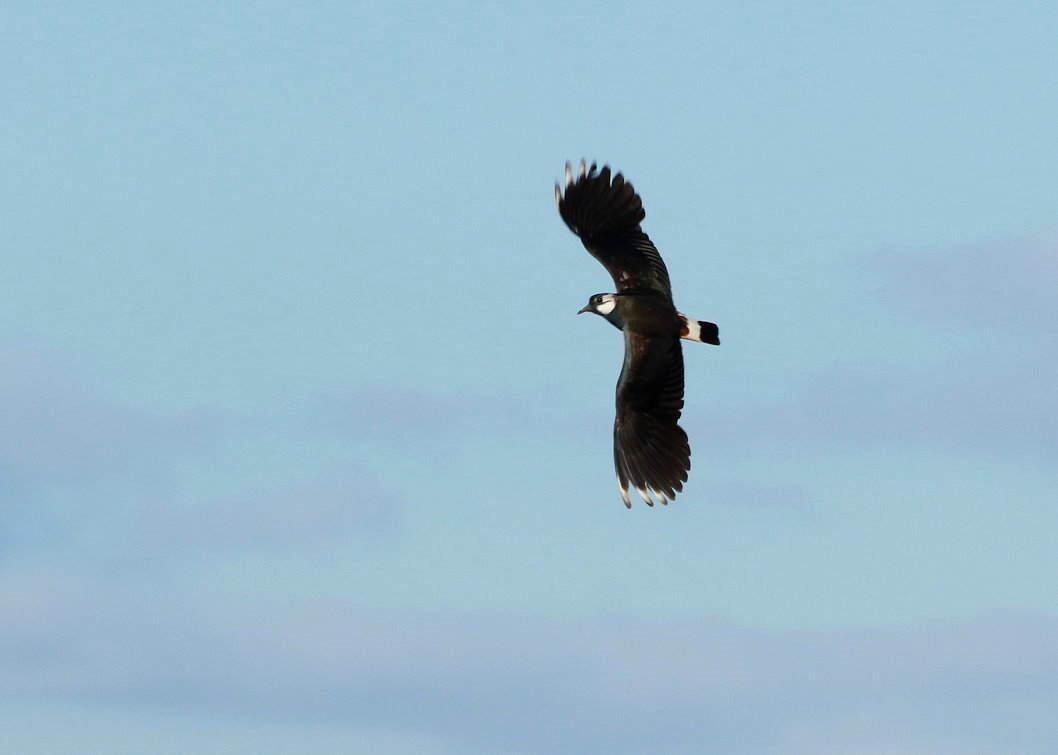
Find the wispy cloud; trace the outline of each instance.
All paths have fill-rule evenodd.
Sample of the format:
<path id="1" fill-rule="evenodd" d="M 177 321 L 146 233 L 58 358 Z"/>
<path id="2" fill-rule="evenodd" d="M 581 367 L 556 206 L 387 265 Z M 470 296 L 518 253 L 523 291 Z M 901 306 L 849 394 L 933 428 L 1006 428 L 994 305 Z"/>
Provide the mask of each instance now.
<path id="1" fill-rule="evenodd" d="M 333 390 L 308 402 L 298 410 L 302 427 L 323 435 L 332 435 L 354 442 L 379 444 L 391 447 L 427 449 L 436 457 L 443 457 L 477 437 L 486 437 L 495 442 L 531 434 L 575 436 L 579 428 L 567 415 L 543 409 L 512 393 L 484 393 L 474 390 L 444 393 L 406 387 L 367 385 L 351 389 Z"/>
<path id="2" fill-rule="evenodd" d="M 346 542 L 350 537 L 394 535 L 397 530 L 401 507 L 397 497 L 383 487 L 374 475 L 360 465 L 352 463 L 326 472 L 307 482 L 264 489 L 227 497 L 169 501 L 167 505 L 138 510 L 131 533 L 139 548 L 156 555 L 163 554 L 188 556 L 188 551 L 211 551 L 221 554 L 249 550 L 278 554 L 314 550 L 322 544 Z"/>
<path id="3" fill-rule="evenodd" d="M 1053 389 L 1057 365 L 1045 358 L 998 364 L 979 354 L 970 354 L 935 366 L 910 365 L 868 368 L 832 368 L 797 386 L 786 397 L 732 406 L 708 413 L 688 412 L 701 426 L 711 429 L 698 440 L 699 452 L 714 455 L 766 452 L 787 458 L 823 451 L 853 451 L 857 449 L 929 449 L 957 454 L 985 455 L 994 458 L 1049 460 L 1058 444 L 1058 394 Z"/>
<path id="4" fill-rule="evenodd" d="M 1058 321 L 1058 236 L 1052 235 L 931 252 L 891 252 L 873 257 L 860 270 L 876 281 L 874 298 L 864 303 L 869 321 L 850 316 L 848 329 L 876 335 L 885 328 L 914 337 L 919 349 L 895 350 L 884 345 L 867 360 L 859 354 L 834 361 L 788 387 L 785 395 L 704 412 L 690 405 L 688 415 L 710 431 L 700 434 L 699 449 L 710 454 L 762 452 L 789 458 L 822 452 L 869 450 L 930 450 L 942 453 L 1049 463 L 1058 444 L 1058 351 L 1053 347 L 1054 323 Z"/>
<path id="5" fill-rule="evenodd" d="M 897 250 L 877 255 L 866 266 L 883 281 L 882 293 L 894 306 L 917 318 L 969 335 L 979 335 L 987 347 L 987 337 L 998 335 L 1013 341 L 1040 336 L 1053 337 L 1053 323 L 1058 322 L 1058 235 L 1057 231 L 1037 236 L 973 244 L 940 251 Z"/>
<path id="6" fill-rule="evenodd" d="M 9 348 L 0 353 L 0 414 L 6 419 L 0 437 L 0 491 L 5 499 L 0 515 L 9 553 L 18 549 L 57 549 L 67 554 L 94 551 L 118 558 L 127 548 L 137 552 L 150 544 L 157 556 L 186 547 L 224 549 L 313 547 L 320 542 L 351 536 L 388 536 L 398 522 L 399 500 L 347 447 L 338 448 L 311 430 L 314 417 L 291 420 L 290 416 L 209 411 L 160 416 L 111 399 L 74 377 L 76 370 L 66 369 L 58 359 Z"/>
<path id="7" fill-rule="evenodd" d="M 449 741 L 452 751 L 488 751 L 517 743 L 531 752 L 597 748 L 618 752 L 682 752 L 708 740 L 718 750 L 749 752 L 835 752 L 859 738 L 861 751 L 954 752 L 1046 752 L 1058 742 L 1058 724 L 1041 712 L 1058 702 L 1058 626 L 1052 618 L 990 617 L 896 630 L 817 633 L 760 632 L 710 623 L 634 621 L 616 618 L 566 622 L 497 615 L 447 615 L 373 612 L 320 601 L 285 604 L 187 607 L 56 573 L 8 573 L 0 579 L 0 598 L 8 608 L 0 632 L 0 683 L 7 695 L 104 700 L 113 705 L 178 706 L 210 714 L 251 715 L 299 721 L 321 720 L 347 727 L 380 727 Z"/>
<path id="8" fill-rule="evenodd" d="M 75 377 L 78 366 L 51 355 L 7 347 L 0 349 L 0 406 L 5 420 L 0 437 L 0 466 L 17 486 L 46 480 L 55 487 L 91 484 L 111 475 L 127 479 L 157 473 L 160 459 L 185 456 L 197 450 L 215 431 L 217 418 L 206 414 L 187 415 L 176 419 L 157 417 L 103 397 Z"/>

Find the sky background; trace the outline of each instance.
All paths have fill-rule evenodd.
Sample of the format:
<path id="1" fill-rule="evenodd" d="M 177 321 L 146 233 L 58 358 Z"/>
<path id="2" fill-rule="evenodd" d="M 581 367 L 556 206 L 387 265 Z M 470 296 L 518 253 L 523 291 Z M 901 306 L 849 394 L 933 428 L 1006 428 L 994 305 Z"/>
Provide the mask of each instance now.
<path id="1" fill-rule="evenodd" d="M 771 753 L 1052 753 L 1058 750 L 1058 346 L 1058 56 L 1058 6 L 1051 2 L 476 3 L 4 3 L 0 17 L 0 529 L 0 724 L 7 751 L 26 753 Z M 558 219 L 552 190 L 565 161 L 586 157 L 622 170 L 645 199 L 645 228 L 667 260 L 680 310 L 720 324 L 721 348 L 686 344 L 686 428 L 694 455 L 686 491 L 669 507 L 622 506 L 612 472 L 611 423 L 623 342 L 606 322 L 574 313 L 613 282 Z"/>

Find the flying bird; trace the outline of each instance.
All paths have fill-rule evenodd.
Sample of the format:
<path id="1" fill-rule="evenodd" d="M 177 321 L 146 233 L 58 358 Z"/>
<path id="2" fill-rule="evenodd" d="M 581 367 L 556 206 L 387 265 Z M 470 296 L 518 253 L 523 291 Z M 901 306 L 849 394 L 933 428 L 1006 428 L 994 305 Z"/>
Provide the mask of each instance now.
<path id="1" fill-rule="evenodd" d="M 654 506 L 654 497 L 665 505 L 681 491 L 691 465 L 688 437 L 678 423 L 684 403 L 684 367 L 680 339 L 719 345 L 718 328 L 713 323 L 689 319 L 675 309 L 668 271 L 658 251 L 640 225 L 645 216 L 640 197 L 620 172 L 612 175 L 609 166 L 586 165 L 582 160 L 575 177 L 569 162 L 565 167 L 565 189 L 556 182 L 555 195 L 559 213 L 568 227 L 611 275 L 618 292 L 594 294 L 579 312 L 595 312 L 624 332 L 625 350 L 623 366 L 616 386 L 616 416 L 614 426 L 614 459 L 619 490 L 626 507 L 632 507 L 628 491 L 633 487 L 648 506 Z"/>

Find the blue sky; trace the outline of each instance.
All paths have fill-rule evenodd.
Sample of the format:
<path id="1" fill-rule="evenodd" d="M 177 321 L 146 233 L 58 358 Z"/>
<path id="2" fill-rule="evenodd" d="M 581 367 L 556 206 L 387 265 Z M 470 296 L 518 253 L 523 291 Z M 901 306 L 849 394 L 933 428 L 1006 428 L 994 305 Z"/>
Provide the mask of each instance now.
<path id="1" fill-rule="evenodd" d="M 1052 3 L 660 3 L 546 3 L 517 8 L 481 3 L 6 4 L 0 15 L 0 158 L 4 167 L 0 228 L 0 727 L 12 752 L 397 752 L 1052 753 L 1058 746 L 1058 589 L 1055 551 L 1058 430 L 1058 226 L 1056 9 Z M 684 493 L 668 508 L 624 510 L 614 483 L 609 433 L 622 341 L 608 324 L 573 313 L 612 281 L 557 218 L 552 188 L 566 161 L 584 157 L 621 169 L 645 198 L 645 228 L 666 258 L 681 311 L 719 323 L 723 346 L 685 348 L 692 472 Z"/>

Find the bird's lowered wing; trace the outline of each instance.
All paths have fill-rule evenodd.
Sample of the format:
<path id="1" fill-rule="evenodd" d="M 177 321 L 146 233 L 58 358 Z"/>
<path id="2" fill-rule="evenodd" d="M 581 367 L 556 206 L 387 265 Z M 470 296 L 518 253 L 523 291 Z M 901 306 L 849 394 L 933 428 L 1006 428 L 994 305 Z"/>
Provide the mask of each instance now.
<path id="1" fill-rule="evenodd" d="M 690 450 L 686 434 L 677 424 L 683 407 L 684 379 L 682 350 L 678 337 L 651 336 L 625 331 L 625 359 L 617 387 L 614 433 L 614 458 L 619 488 L 626 506 L 631 506 L 628 491 L 634 488 L 648 505 L 653 505 L 651 493 L 664 505 L 682 490 L 690 465 Z"/>
<path id="2" fill-rule="evenodd" d="M 575 178 L 570 163 L 566 164 L 565 193 L 557 183 L 555 193 L 559 212 L 568 227 L 579 237 L 586 248 L 610 273 L 619 292 L 639 288 L 653 289 L 671 298 L 671 287 L 667 269 L 658 251 L 639 225 L 645 216 L 640 197 L 619 172 L 611 178 L 610 167 L 604 166 L 600 171 L 593 162 L 589 170 L 582 160 Z"/>

